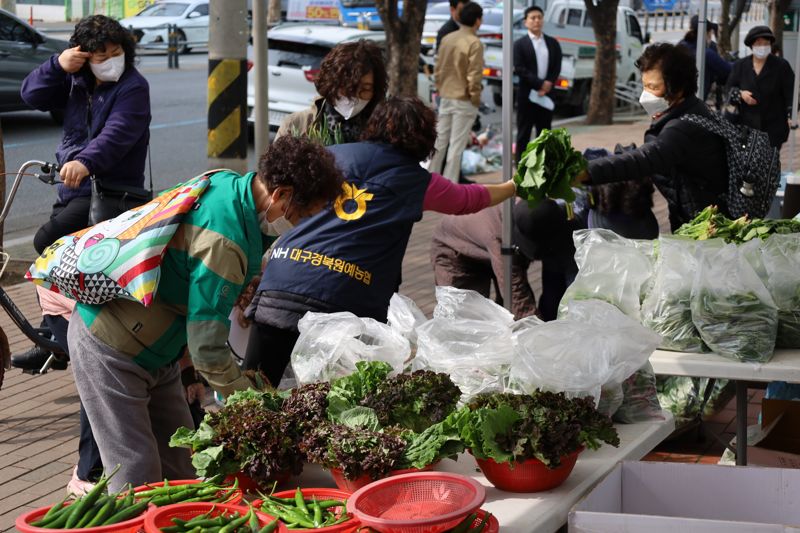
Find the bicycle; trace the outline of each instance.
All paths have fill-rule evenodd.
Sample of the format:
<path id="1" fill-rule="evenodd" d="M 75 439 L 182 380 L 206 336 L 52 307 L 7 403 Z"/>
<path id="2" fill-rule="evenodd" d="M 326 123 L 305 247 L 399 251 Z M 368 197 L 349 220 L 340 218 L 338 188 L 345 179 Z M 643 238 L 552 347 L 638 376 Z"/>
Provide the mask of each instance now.
<path id="1" fill-rule="evenodd" d="M 53 339 L 49 329 L 32 326 L 23 313 L 16 305 L 6 291 L 0 286 L 0 305 L 6 312 L 14 323 L 27 338 L 37 345 L 50 353 L 49 357 L 40 369 L 26 372 L 45 374 L 56 360 L 69 360 L 68 354 Z M 31 160 L 22 164 L 17 173 L 11 189 L 0 213 L 0 227 L 7 217 L 23 176 L 32 176 L 49 185 L 54 185 L 62 182 L 56 177 L 59 169 L 58 164 L 35 160 Z M 0 388 L 2 388 L 5 372 L 10 366 L 11 355 L 7 335 L 0 327 Z M 0 251 L 0 276 L 1 278 L 10 260 L 10 255 L 4 251 Z M 27 173 L 28 168 L 39 166 L 40 172 Z"/>

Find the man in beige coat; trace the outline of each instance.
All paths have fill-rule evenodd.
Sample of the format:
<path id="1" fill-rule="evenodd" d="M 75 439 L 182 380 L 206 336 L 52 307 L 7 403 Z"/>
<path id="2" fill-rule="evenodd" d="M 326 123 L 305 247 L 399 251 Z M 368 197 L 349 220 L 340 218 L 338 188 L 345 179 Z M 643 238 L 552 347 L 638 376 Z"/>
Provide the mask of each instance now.
<path id="1" fill-rule="evenodd" d="M 458 183 L 461 166 L 461 158 L 469 138 L 472 124 L 477 116 L 482 89 L 483 67 L 483 46 L 476 34 L 481 24 L 483 11 L 480 5 L 474 2 L 468 2 L 462 9 L 459 15 L 460 29 L 447 35 L 442 39 L 435 68 L 436 87 L 440 97 L 436 150 L 429 167 L 430 172 L 439 172 L 452 181 Z"/>

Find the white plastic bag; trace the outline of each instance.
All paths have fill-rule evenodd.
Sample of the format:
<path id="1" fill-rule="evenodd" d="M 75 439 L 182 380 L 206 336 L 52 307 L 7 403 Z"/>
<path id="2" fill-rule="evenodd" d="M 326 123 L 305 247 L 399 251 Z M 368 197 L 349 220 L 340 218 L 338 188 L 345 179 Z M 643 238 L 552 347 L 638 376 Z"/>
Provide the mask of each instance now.
<path id="1" fill-rule="evenodd" d="M 614 388 L 645 364 L 661 340 L 659 336 L 624 314 L 614 306 L 598 300 L 571 301 L 562 318 L 531 328 L 527 328 L 514 336 L 514 360 L 510 372 L 509 385 L 511 389 L 529 393 L 536 389 L 564 392 L 573 397 L 591 395 L 599 402 L 601 387 Z"/>
<path id="2" fill-rule="evenodd" d="M 778 325 L 778 310 L 772 297 L 746 257 L 736 245 L 729 244 L 718 250 L 704 250 L 698 256 L 700 260 L 692 291 L 691 300 L 692 319 L 702 338 L 712 351 L 722 356 L 743 361 L 766 362 L 773 356 Z"/>
<path id="3" fill-rule="evenodd" d="M 355 363 L 359 361 L 383 361 L 390 364 L 394 369 L 400 370 L 410 355 L 410 345 L 408 340 L 389 326 L 370 318 L 361 318 L 349 312 L 341 312 L 328 314 L 307 312 L 298 323 L 300 335 L 291 355 L 291 366 L 298 384 L 302 385 L 318 381 L 326 381 L 355 372 Z"/>
<path id="4" fill-rule="evenodd" d="M 388 324 L 409 340 L 412 345 L 416 344 L 417 337 L 415 328 L 425 322 L 427 318 L 413 300 L 396 292 L 391 298 L 388 313 Z"/>
<path id="5" fill-rule="evenodd" d="M 778 316 L 779 320 L 776 344 L 777 348 L 800 348 L 800 234 L 774 234 L 764 241 L 761 249 L 763 264 L 767 277 L 767 286 L 778 308 Z"/>
<path id="6" fill-rule="evenodd" d="M 709 351 L 703 342 L 692 319 L 690 300 L 695 274 L 698 268 L 697 251 L 699 247 L 712 247 L 721 248 L 725 244 L 720 238 L 709 241 L 697 241 L 678 237 L 662 236 L 659 240 L 659 254 L 656 264 L 653 285 L 642 305 L 642 323 L 663 337 L 661 349 L 697 353 Z"/>
<path id="7" fill-rule="evenodd" d="M 417 328 L 418 341 L 416 357 L 413 361 L 414 370 L 424 369 L 448 373 L 455 384 L 463 391 L 462 400 L 467 401 L 475 395 L 484 392 L 501 392 L 505 390 L 505 384 L 511 364 L 513 355 L 510 330 L 491 322 L 465 319 L 457 320 L 442 318 L 434 318 Z"/>
<path id="8" fill-rule="evenodd" d="M 639 321 L 640 315 L 640 306 L 653 272 L 653 243 L 622 238 L 610 230 L 579 230 L 573 234 L 576 250 L 575 258 L 579 268 L 576 278 L 563 295 L 558 312 L 559 318 L 565 315 L 568 304 L 572 301 L 595 299 L 604 301 L 615 306 L 627 315 Z"/>
<path id="9" fill-rule="evenodd" d="M 436 293 L 437 304 L 433 313 L 433 317 L 451 320 L 472 320 L 490 322 L 499 327 L 508 328 L 515 322 L 513 314 L 498 304 L 474 291 L 447 286 L 436 286 Z"/>

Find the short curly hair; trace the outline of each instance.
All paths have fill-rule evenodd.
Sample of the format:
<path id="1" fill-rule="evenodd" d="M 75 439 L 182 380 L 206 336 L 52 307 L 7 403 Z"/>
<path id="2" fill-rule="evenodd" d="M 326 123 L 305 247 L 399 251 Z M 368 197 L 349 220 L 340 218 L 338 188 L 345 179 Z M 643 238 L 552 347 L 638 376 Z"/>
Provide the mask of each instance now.
<path id="1" fill-rule="evenodd" d="M 668 101 L 680 96 L 687 97 L 696 93 L 698 86 L 698 73 L 695 63 L 695 59 L 685 47 L 668 43 L 656 43 L 647 47 L 641 56 L 636 60 L 635 65 L 641 72 L 659 70 L 663 77 L 666 89 L 665 96 Z"/>
<path id="2" fill-rule="evenodd" d="M 305 137 L 286 135 L 275 140 L 261 157 L 258 166 L 258 176 L 264 183 L 270 192 L 280 186 L 292 187 L 293 191 L 291 203 L 299 208 L 306 208 L 321 200 L 328 202 L 336 199 L 342 191 L 344 176 L 337 166 L 334 156 L 320 144 Z"/>
<path id="3" fill-rule="evenodd" d="M 378 106 L 372 114 L 362 135 L 363 141 L 383 142 L 394 146 L 410 154 L 419 161 L 423 161 L 432 155 L 437 135 L 436 128 L 436 115 L 434 111 L 417 97 L 400 97 L 396 96 L 390 98 Z"/>
<path id="4" fill-rule="evenodd" d="M 317 93 L 331 103 L 341 95 L 352 98 L 357 96 L 361 79 L 370 72 L 373 74 L 373 96 L 367 108 L 368 112 L 372 111 L 378 103 L 385 99 L 388 85 L 386 69 L 382 50 L 379 45 L 372 41 L 361 39 L 355 42 L 342 43 L 334 47 L 325 57 L 320 66 L 320 70 L 315 81 Z"/>
<path id="5" fill-rule="evenodd" d="M 110 42 L 121 46 L 125 54 L 125 63 L 126 69 L 133 66 L 136 55 L 136 48 L 134 40 L 130 32 L 123 27 L 118 21 L 103 15 L 93 15 L 82 19 L 76 25 L 69 42 L 71 47 L 80 46 L 82 51 L 92 53 L 96 51 L 105 49 L 106 44 Z M 83 67 L 89 70 L 88 64 Z"/>

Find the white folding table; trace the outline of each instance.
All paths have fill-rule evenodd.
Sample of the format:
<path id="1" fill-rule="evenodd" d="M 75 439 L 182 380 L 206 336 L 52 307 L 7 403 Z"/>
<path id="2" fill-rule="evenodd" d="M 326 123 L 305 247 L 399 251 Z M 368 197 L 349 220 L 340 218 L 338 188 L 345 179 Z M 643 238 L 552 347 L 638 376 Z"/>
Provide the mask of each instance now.
<path id="1" fill-rule="evenodd" d="M 550 491 L 535 493 L 516 493 L 504 492 L 494 488 L 479 470 L 473 457 L 468 454 L 459 455 L 458 461 L 444 460 L 436 469 L 471 476 L 487 488 L 487 499 L 482 507 L 496 516 L 504 533 L 550 533 L 556 531 L 567 522 L 568 513 L 572 506 L 592 489 L 620 460 L 637 460 L 642 458 L 674 430 L 674 420 L 670 412 L 662 412 L 665 419 L 633 424 L 615 425 L 621 440 L 619 448 L 606 445 L 595 451 L 584 451 L 580 456 L 573 471 L 564 484 Z M 335 486 L 329 473 L 314 465 L 308 465 L 300 477 L 289 481 L 288 487 L 297 482 L 306 487 L 331 487 Z"/>
<path id="2" fill-rule="evenodd" d="M 765 363 L 740 362 L 711 353 L 701 354 L 656 350 L 649 359 L 656 374 L 734 380 L 736 387 L 736 465 L 747 465 L 747 381 L 767 382 L 776 381 L 800 383 L 800 350 L 776 350 L 772 359 Z"/>

